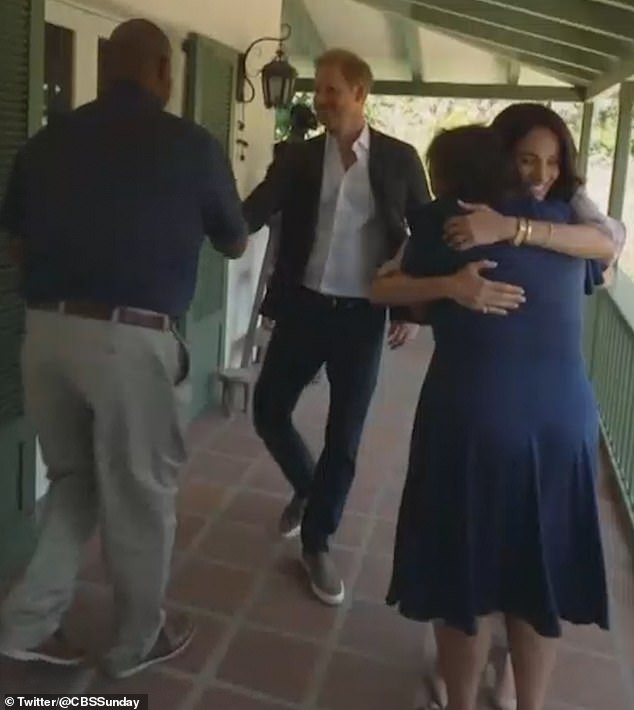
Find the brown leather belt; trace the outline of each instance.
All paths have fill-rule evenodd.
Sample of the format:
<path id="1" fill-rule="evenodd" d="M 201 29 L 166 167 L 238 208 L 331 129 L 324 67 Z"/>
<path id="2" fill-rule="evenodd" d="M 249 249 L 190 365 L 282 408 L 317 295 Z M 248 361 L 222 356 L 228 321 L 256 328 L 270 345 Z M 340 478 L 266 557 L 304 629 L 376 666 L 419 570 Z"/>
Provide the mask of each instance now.
<path id="1" fill-rule="evenodd" d="M 50 302 L 28 303 L 30 309 L 61 313 L 68 315 L 103 321 L 110 321 L 128 325 L 163 331 L 170 329 L 174 322 L 169 316 L 157 313 L 152 313 L 126 307 L 113 307 L 101 304 L 77 301 L 63 301 L 61 302 Z"/>

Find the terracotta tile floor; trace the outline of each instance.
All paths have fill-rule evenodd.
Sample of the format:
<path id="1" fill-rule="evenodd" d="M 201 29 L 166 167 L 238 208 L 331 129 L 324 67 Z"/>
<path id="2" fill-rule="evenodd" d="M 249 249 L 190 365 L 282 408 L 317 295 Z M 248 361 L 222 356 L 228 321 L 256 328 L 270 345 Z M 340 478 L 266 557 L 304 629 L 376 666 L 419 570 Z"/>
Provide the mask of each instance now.
<path id="1" fill-rule="evenodd" d="M 275 534 L 277 517 L 288 496 L 288 488 L 244 417 L 229 421 L 215 414 L 193 424 L 190 433 L 192 456 L 186 469 L 179 504 L 179 528 L 168 604 L 195 616 L 199 632 L 187 653 L 167 665 L 121 683 L 106 682 L 92 669 L 72 672 L 0 662 L 0 691 L 61 692 L 149 692 L 151 710 L 410 710 L 425 659 L 429 659 L 429 638 L 422 627 L 402 619 L 383 604 L 413 411 L 431 346 L 425 334 L 418 342 L 400 352 L 388 353 L 365 435 L 358 475 L 333 549 L 350 594 L 341 609 L 325 608 L 310 598 L 297 561 L 298 542 L 280 542 Z M 547 710 L 625 710 L 634 708 L 634 566 L 627 542 L 628 534 L 607 474 L 600 489 L 613 607 L 613 631 L 609 635 L 592 628 L 568 628 L 552 684 Z M 67 621 L 72 635 L 87 643 L 95 656 L 107 641 L 111 610 L 97 539 L 88 547 L 76 601 Z M 328 394 L 323 383 L 307 390 L 295 418 L 312 446 L 319 448 Z"/>

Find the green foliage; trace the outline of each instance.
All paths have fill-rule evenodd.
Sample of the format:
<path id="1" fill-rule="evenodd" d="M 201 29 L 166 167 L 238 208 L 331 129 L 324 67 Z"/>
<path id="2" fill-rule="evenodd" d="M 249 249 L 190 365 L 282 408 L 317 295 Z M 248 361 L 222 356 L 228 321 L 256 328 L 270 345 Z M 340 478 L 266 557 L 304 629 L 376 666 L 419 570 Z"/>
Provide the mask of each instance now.
<path id="1" fill-rule="evenodd" d="M 423 154 L 435 134 L 442 130 L 470 123 L 488 124 L 495 116 L 513 102 L 502 100 L 485 99 L 479 100 L 465 100 L 453 98 L 438 98 L 377 96 L 370 99 L 368 103 L 368 116 L 371 123 L 377 127 L 411 142 Z M 574 137 L 578 142 L 581 128 L 582 108 L 581 104 L 562 103 L 552 105 L 553 110 L 561 114 L 568 124 Z"/>
<path id="2" fill-rule="evenodd" d="M 618 97 L 611 97 L 597 101 L 595 105 L 595 112 L 590 150 L 591 154 L 599 154 L 602 158 L 611 159 L 615 148 L 619 105 Z"/>

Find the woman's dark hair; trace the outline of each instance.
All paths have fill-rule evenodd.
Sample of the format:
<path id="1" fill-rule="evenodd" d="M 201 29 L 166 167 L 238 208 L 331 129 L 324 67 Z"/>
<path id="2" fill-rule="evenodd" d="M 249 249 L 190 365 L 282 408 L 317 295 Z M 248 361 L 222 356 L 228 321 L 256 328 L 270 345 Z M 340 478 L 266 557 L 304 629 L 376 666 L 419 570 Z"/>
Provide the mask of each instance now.
<path id="1" fill-rule="evenodd" d="M 442 183 L 447 196 L 473 203 L 495 204 L 499 202 L 508 184 L 507 176 L 508 172 L 507 165 L 499 136 L 489 128 L 481 125 L 469 125 L 443 131 L 436 135 L 429 146 L 426 156 L 428 166 L 436 179 Z"/>
<path id="2" fill-rule="evenodd" d="M 577 151 L 571 132 L 563 119 L 554 111 L 541 104 L 533 103 L 519 103 L 510 106 L 504 110 L 493 120 L 491 127 L 499 136 L 507 159 L 512 156 L 518 143 L 535 128 L 544 128 L 550 130 L 557 138 L 559 145 L 559 155 L 560 173 L 549 193 L 550 198 L 569 201 L 583 181 L 578 175 L 576 166 L 577 160 Z"/>

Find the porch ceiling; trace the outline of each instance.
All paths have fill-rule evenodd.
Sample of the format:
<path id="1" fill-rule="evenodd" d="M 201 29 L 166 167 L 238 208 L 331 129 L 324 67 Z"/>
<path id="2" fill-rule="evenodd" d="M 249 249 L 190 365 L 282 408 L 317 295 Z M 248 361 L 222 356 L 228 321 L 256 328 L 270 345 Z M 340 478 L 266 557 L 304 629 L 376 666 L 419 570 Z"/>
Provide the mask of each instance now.
<path id="1" fill-rule="evenodd" d="M 472 96 L 484 95 L 506 98 L 591 98 L 634 76 L 634 0 L 283 0 L 283 21 L 292 25 L 293 33 L 288 43 L 289 52 L 300 73 L 300 88 L 308 88 L 313 72 L 312 60 L 327 46 L 345 46 L 363 55 L 371 63 L 377 82 L 376 93 Z"/>

